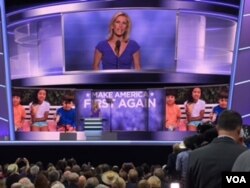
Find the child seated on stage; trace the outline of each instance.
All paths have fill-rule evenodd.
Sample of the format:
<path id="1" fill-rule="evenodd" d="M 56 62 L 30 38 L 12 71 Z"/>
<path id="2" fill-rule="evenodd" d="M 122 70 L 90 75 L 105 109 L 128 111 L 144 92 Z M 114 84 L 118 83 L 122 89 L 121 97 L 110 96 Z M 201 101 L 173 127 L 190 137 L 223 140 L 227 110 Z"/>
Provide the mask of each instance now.
<path id="1" fill-rule="evenodd" d="M 74 98 L 73 96 L 65 95 L 63 98 L 62 107 L 57 110 L 56 115 L 57 130 L 61 132 L 71 132 L 76 130 L 76 111 L 74 107 L 74 103 L 73 102 Z"/>
<path id="2" fill-rule="evenodd" d="M 44 131 L 49 131 L 48 122 L 47 122 L 49 114 L 50 107 L 50 103 L 46 100 L 47 96 L 47 90 L 40 88 L 41 89 L 37 89 L 33 94 L 33 99 L 31 103 L 29 104 L 30 108 L 31 118 L 32 125 L 31 126 L 31 131 L 35 131 L 35 132 L 39 131 L 46 132 Z"/>
<path id="3" fill-rule="evenodd" d="M 202 121 L 204 116 L 205 110 L 205 101 L 201 99 L 202 91 L 200 87 L 195 87 L 189 90 L 188 97 L 187 102 L 186 100 L 184 104 L 186 109 L 187 122 L 188 121 L 187 127 L 189 131 L 197 131 L 198 124 L 199 125 L 203 123 Z"/>
<path id="4" fill-rule="evenodd" d="M 166 94 L 166 117 L 165 126 L 165 130 L 173 131 L 177 129 L 180 122 L 181 113 L 180 109 L 178 105 L 177 106 L 175 102 L 176 98 L 176 95 L 174 91 L 172 90 L 168 90 Z"/>
<path id="5" fill-rule="evenodd" d="M 227 109 L 228 103 L 228 92 L 226 91 L 221 91 L 219 95 L 219 98 L 218 102 L 219 104 L 213 108 L 211 115 L 211 122 L 215 125 L 217 124 L 218 118 L 221 113 L 225 110 Z"/>
<path id="6" fill-rule="evenodd" d="M 21 104 L 21 94 L 19 92 L 15 91 L 13 91 L 12 96 L 13 105 L 14 115 L 14 119 L 15 131 L 22 131 L 23 129 L 24 122 L 26 114 L 24 107 Z"/>

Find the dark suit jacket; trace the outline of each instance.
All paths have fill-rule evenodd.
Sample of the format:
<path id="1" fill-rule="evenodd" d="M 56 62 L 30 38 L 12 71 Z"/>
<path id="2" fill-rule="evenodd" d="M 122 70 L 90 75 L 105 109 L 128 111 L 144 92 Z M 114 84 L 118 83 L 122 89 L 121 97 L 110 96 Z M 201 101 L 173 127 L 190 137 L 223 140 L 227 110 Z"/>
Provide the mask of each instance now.
<path id="1" fill-rule="evenodd" d="M 236 143 L 232 138 L 226 137 L 220 137 L 214 139 L 211 143 L 205 146 L 195 150 L 190 153 L 189 160 L 188 172 L 187 177 L 187 188 L 220 188 L 222 180 L 221 176 L 221 172 L 226 171 L 231 171 L 234 162 L 239 155 L 247 149 L 244 147 Z"/>

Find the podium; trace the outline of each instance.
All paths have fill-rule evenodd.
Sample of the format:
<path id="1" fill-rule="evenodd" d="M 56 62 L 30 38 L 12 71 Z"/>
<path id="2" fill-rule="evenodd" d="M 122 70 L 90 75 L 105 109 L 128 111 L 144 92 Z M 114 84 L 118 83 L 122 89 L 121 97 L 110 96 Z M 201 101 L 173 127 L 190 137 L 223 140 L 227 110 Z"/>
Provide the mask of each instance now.
<path id="1" fill-rule="evenodd" d="M 103 129 L 103 122 L 106 120 L 102 118 L 81 118 L 81 119 L 83 122 L 84 131 L 102 131 Z"/>

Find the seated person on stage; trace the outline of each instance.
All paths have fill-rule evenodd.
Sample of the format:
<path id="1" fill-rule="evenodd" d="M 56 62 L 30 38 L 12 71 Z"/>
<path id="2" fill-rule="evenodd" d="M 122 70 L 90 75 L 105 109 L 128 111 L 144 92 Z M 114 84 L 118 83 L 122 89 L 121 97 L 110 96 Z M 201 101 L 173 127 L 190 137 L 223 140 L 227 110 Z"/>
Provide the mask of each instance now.
<path id="1" fill-rule="evenodd" d="M 25 118 L 26 114 L 24 107 L 21 104 L 21 94 L 18 92 L 14 91 L 12 94 L 13 107 L 14 113 L 14 119 L 15 131 L 22 131 Z"/>
<path id="2" fill-rule="evenodd" d="M 228 92 L 226 91 L 221 91 L 219 95 L 219 101 L 218 99 L 219 104 L 213 108 L 211 116 L 211 119 L 212 123 L 216 125 L 217 124 L 219 115 L 225 110 L 227 109 L 228 103 Z"/>
<path id="3" fill-rule="evenodd" d="M 46 90 L 41 88 L 41 89 L 36 90 L 34 93 L 33 100 L 30 104 L 30 110 L 32 123 L 31 127 L 31 131 L 49 131 L 48 124 L 47 119 L 48 121 L 49 112 L 50 108 L 50 104 L 47 100 L 46 102 L 47 92 Z"/>
<path id="4" fill-rule="evenodd" d="M 74 97 L 65 95 L 63 98 L 62 107 L 57 110 L 56 115 L 57 130 L 59 131 L 66 132 L 75 131 L 76 129 L 76 111 L 74 107 L 73 109 L 74 104 L 73 103 Z"/>
<path id="5" fill-rule="evenodd" d="M 94 101 L 91 111 L 91 117 L 96 118 L 101 117 L 101 112 L 98 101 Z"/>
<path id="6" fill-rule="evenodd" d="M 176 105 L 175 101 L 176 97 L 176 93 L 172 90 L 170 91 L 169 89 L 166 94 L 166 119 L 165 128 L 166 130 L 175 131 L 178 126 L 180 121 L 181 113 L 180 109 L 178 105 Z"/>
<path id="7" fill-rule="evenodd" d="M 197 87 L 196 87 L 192 89 L 191 89 L 189 93 L 188 100 L 184 103 L 186 110 L 187 119 L 188 123 L 188 130 L 191 131 L 197 131 L 197 126 L 201 124 L 204 116 L 205 110 L 205 101 L 201 99 L 201 95 L 202 93 L 201 88 Z"/>

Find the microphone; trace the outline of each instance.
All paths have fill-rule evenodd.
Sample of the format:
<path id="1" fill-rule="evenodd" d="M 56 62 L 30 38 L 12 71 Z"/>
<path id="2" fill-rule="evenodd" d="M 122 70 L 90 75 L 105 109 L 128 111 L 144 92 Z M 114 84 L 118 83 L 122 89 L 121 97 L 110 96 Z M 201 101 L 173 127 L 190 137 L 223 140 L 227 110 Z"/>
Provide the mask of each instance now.
<path id="1" fill-rule="evenodd" d="M 121 44 L 121 41 L 119 40 L 117 40 L 115 44 L 115 51 L 117 55 L 118 57 L 119 55 L 120 48 Z"/>
<path id="2" fill-rule="evenodd" d="M 120 39 L 119 41 L 118 39 L 115 44 L 115 51 L 117 56 L 116 59 L 116 69 L 120 68 L 119 67 L 119 54 L 121 43 Z"/>

